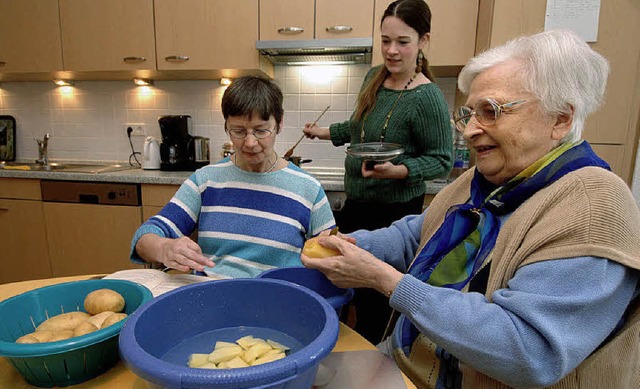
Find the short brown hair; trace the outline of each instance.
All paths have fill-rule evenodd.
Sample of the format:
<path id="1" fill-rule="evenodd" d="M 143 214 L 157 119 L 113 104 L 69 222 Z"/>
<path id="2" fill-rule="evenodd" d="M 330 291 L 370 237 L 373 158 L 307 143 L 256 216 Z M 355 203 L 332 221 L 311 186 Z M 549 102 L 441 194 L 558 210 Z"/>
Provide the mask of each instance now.
<path id="1" fill-rule="evenodd" d="M 250 117 L 254 114 L 258 114 L 262 120 L 268 120 L 272 115 L 276 122 L 276 129 L 279 131 L 283 116 L 283 95 L 278 85 L 268 79 L 256 76 L 244 76 L 233 81 L 223 94 L 221 107 L 225 123 L 229 116 L 243 116 Z"/>

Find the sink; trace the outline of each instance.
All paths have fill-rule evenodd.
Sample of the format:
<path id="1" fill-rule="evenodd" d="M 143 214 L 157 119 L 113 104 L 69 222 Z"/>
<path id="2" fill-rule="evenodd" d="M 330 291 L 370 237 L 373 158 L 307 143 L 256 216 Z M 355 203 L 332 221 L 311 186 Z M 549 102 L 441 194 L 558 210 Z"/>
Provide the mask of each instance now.
<path id="1" fill-rule="evenodd" d="M 0 169 L 13 170 L 35 171 L 42 172 L 49 171 L 47 172 L 90 173 L 94 174 L 101 173 L 133 169 L 136 167 L 122 164 L 104 163 L 105 164 L 97 163 L 92 164 L 88 163 L 75 163 L 53 162 L 46 165 L 43 165 L 32 162 L 2 162 L 0 165 Z"/>

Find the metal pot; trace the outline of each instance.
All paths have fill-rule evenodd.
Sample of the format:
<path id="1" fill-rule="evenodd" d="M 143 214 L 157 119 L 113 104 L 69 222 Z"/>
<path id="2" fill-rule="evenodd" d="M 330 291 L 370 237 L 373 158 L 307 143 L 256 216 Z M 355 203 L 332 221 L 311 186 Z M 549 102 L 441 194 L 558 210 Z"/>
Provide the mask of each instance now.
<path id="1" fill-rule="evenodd" d="M 296 166 L 300 166 L 301 164 L 308 163 L 312 162 L 312 159 L 303 159 L 299 156 L 291 156 L 287 158 L 284 158 L 288 161 L 293 162 Z"/>

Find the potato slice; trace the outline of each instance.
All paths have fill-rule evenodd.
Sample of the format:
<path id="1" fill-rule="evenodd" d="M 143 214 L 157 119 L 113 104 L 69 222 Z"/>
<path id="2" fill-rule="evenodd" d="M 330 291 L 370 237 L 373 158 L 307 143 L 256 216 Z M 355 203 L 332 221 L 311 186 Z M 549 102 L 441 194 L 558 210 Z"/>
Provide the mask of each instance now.
<path id="1" fill-rule="evenodd" d="M 238 345 L 239 344 L 229 342 L 221 341 L 217 341 L 215 344 L 214 349 L 216 349 L 226 347 L 237 347 Z"/>
<path id="2" fill-rule="evenodd" d="M 252 366 L 254 366 L 281 359 L 285 357 L 287 355 L 283 352 L 277 354 L 265 355 L 253 361 Z"/>
<path id="3" fill-rule="evenodd" d="M 209 355 L 210 354 L 202 354 L 194 353 L 189 356 L 188 365 L 189 367 L 193 368 L 197 368 L 202 366 L 208 363 L 210 363 L 208 359 Z"/>
<path id="4" fill-rule="evenodd" d="M 285 351 L 290 350 L 290 348 L 278 342 L 274 341 L 268 338 L 266 342 L 274 349 Z"/>
<path id="5" fill-rule="evenodd" d="M 242 358 L 238 356 L 226 362 L 226 368 L 241 368 L 251 366 L 245 362 Z"/>
<path id="6" fill-rule="evenodd" d="M 256 343 L 262 340 L 263 339 L 255 338 L 250 335 L 237 339 L 236 342 L 238 344 L 245 350 L 247 350 Z"/>
<path id="7" fill-rule="evenodd" d="M 225 362 L 242 355 L 243 351 L 241 347 L 237 346 L 238 347 L 223 347 L 215 350 L 210 354 L 208 358 L 210 362 L 217 364 L 221 362 Z"/>
<path id="8" fill-rule="evenodd" d="M 213 363 L 209 362 L 205 364 L 198 367 L 198 368 L 209 369 L 218 369 L 217 365 Z"/>
<path id="9" fill-rule="evenodd" d="M 251 363 L 255 360 L 263 355 L 272 349 L 270 345 L 265 342 L 261 343 L 262 342 L 257 342 L 249 349 L 245 351 L 243 358 L 247 363 Z"/>

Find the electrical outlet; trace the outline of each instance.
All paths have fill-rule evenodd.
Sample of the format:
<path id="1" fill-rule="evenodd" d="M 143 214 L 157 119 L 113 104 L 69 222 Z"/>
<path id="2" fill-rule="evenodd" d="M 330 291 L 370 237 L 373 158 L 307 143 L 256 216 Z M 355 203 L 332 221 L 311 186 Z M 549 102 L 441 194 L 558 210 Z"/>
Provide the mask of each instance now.
<path id="1" fill-rule="evenodd" d="M 142 137 L 146 136 L 145 129 L 144 131 L 144 126 L 141 124 L 133 123 L 124 124 L 127 126 L 127 132 L 129 127 L 130 128 L 132 129 L 130 136 L 135 137 Z"/>

